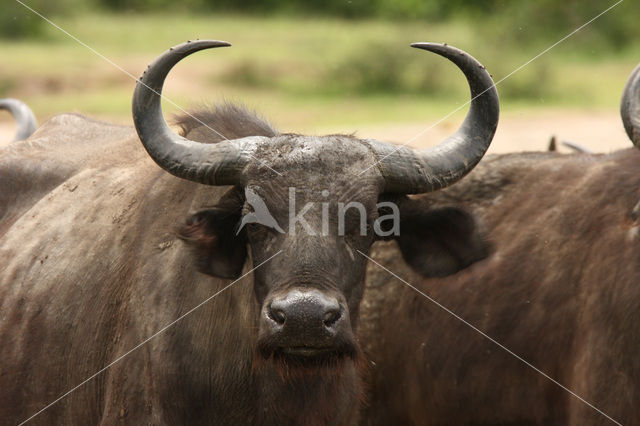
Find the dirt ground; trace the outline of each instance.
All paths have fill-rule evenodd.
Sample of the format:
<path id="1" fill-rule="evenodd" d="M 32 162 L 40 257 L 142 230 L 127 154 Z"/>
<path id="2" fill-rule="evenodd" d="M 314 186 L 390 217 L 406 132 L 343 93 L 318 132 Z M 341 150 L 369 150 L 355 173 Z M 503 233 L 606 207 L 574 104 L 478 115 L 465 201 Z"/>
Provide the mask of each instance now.
<path id="1" fill-rule="evenodd" d="M 551 136 L 556 135 L 558 139 L 578 143 L 594 152 L 607 152 L 632 146 L 624 131 L 617 111 L 612 113 L 590 112 L 575 110 L 514 114 L 503 114 L 495 137 L 489 151 L 493 153 L 546 150 Z M 413 137 L 433 124 L 429 122 L 373 125 L 358 131 L 357 136 L 408 144 L 415 147 L 426 147 L 437 143 L 456 129 L 458 122 L 447 121 L 427 131 L 419 139 Z M 14 126 L 10 119 L 3 117 L 0 123 L 0 146 L 7 144 L 12 138 Z M 350 132 L 354 129 L 329 129 L 328 132 Z M 569 151 L 561 146 L 560 151 Z"/>
<path id="2" fill-rule="evenodd" d="M 560 112 L 502 115 L 496 134 L 489 149 L 489 153 L 499 153 L 546 150 L 551 137 L 555 135 L 559 141 L 568 141 L 576 143 L 592 151 L 604 153 L 633 146 L 625 133 L 618 113 L 587 112 L 566 110 Z M 415 136 L 432 125 L 428 122 L 402 125 L 382 125 L 368 128 L 357 133 L 361 137 L 373 137 L 381 140 L 402 143 L 415 147 L 425 147 L 434 145 L 456 130 L 458 123 L 444 123 L 429 130 L 420 137 Z M 567 148 L 561 146 L 558 150 L 569 152 Z"/>

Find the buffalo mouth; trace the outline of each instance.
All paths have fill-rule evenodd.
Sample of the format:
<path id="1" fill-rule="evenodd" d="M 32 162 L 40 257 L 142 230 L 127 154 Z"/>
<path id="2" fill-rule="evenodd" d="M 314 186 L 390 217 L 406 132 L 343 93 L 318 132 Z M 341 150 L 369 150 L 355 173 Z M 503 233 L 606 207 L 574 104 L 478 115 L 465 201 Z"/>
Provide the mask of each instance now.
<path id="1" fill-rule="evenodd" d="M 280 351 L 285 355 L 290 356 L 313 357 L 323 356 L 334 352 L 334 348 L 328 347 L 314 347 L 302 346 L 293 347 L 281 348 Z"/>
<path id="2" fill-rule="evenodd" d="M 317 367 L 333 365 L 348 360 L 356 360 L 359 356 L 360 351 L 355 343 L 349 340 L 346 340 L 335 345 L 329 346 L 296 345 L 286 346 L 280 346 L 264 340 L 258 342 L 257 352 L 263 363 L 272 361 L 280 364 L 285 364 L 291 366 Z"/>

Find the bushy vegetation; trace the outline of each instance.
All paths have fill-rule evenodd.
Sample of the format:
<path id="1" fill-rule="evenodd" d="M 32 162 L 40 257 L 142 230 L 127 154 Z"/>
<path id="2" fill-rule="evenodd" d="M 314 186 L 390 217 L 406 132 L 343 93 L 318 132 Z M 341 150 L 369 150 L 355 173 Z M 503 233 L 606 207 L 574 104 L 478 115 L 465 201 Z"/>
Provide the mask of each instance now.
<path id="1" fill-rule="evenodd" d="M 8 39 L 17 39 L 37 36 L 41 34 L 41 29 L 43 26 L 42 19 L 36 15 L 30 12 L 20 4 L 14 1 L 5 1 L 2 7 L 2 12 L 0 15 L 0 37 Z M 33 7 L 41 8 L 46 2 L 44 1 L 35 1 Z"/>
<path id="2" fill-rule="evenodd" d="M 47 24 L 41 17 L 28 9 L 25 5 L 37 12 L 46 17 L 69 16 L 87 9 L 93 3 L 87 3 L 80 0 L 20 0 L 23 4 L 13 0 L 4 0 L 2 6 L 0 17 L 0 38 L 14 40 L 28 38 L 42 38 L 44 34 L 44 29 Z"/>
<path id="3" fill-rule="evenodd" d="M 523 43 L 555 39 L 578 27 L 604 10 L 610 3 L 592 0 L 540 0 L 520 1 L 498 0 L 292 0 L 180 0 L 25 0 L 25 3 L 47 16 L 59 16 L 90 8 L 118 12 L 156 12 L 177 11 L 195 13 L 231 12 L 262 16 L 269 15 L 312 15 L 356 19 L 375 18 L 437 22 L 452 20 L 464 20 L 470 24 L 479 23 L 479 27 L 501 32 L 503 37 Z M 640 19 L 640 8 L 628 2 L 616 7 L 618 13 L 608 13 L 599 19 L 599 26 L 604 30 L 588 37 L 590 42 L 608 44 L 615 49 L 622 48 L 638 37 L 638 23 Z M 0 36 L 12 38 L 38 35 L 43 21 L 25 10 L 23 6 L 13 0 L 6 0 L 0 19 Z"/>

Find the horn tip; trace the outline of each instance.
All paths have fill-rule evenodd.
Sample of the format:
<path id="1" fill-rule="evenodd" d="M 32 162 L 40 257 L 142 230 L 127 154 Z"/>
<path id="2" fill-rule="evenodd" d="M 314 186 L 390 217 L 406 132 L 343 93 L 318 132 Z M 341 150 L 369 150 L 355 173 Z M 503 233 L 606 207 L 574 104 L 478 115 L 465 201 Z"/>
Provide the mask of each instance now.
<path id="1" fill-rule="evenodd" d="M 207 46 L 208 47 L 228 47 L 232 44 L 226 41 L 218 40 L 200 40 L 198 39 L 194 41 L 191 41 L 191 43 L 198 44 L 203 44 Z"/>
<path id="2" fill-rule="evenodd" d="M 426 50 L 436 50 L 448 47 L 447 43 L 424 42 L 415 42 L 410 44 L 411 47 Z"/>
<path id="3" fill-rule="evenodd" d="M 185 42 L 175 46 L 169 48 L 169 51 L 175 51 L 182 52 L 186 50 L 191 52 L 204 49 L 222 47 L 227 47 L 231 46 L 231 43 L 225 41 L 217 40 L 211 40 L 207 39 L 203 40 L 195 39 L 197 40 L 189 40 Z"/>
<path id="4" fill-rule="evenodd" d="M 463 51 L 447 44 L 448 43 L 424 42 L 417 42 L 415 43 L 411 43 L 411 47 L 432 52 L 440 55 L 448 57 L 457 54 L 463 56 L 467 55 Z"/>

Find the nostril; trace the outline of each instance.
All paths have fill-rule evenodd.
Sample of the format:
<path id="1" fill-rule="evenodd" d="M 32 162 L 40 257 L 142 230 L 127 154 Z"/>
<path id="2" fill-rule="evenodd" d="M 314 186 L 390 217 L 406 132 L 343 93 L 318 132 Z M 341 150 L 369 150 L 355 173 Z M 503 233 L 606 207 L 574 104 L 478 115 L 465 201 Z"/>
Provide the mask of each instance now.
<path id="1" fill-rule="evenodd" d="M 269 310 L 269 314 L 272 320 L 281 325 L 285 323 L 286 319 L 286 315 L 284 311 L 281 309 L 272 307 Z"/>
<path id="2" fill-rule="evenodd" d="M 326 327 L 331 327 L 340 319 L 341 315 L 340 311 L 338 310 L 332 310 L 325 313 L 323 318 L 323 322 Z"/>

